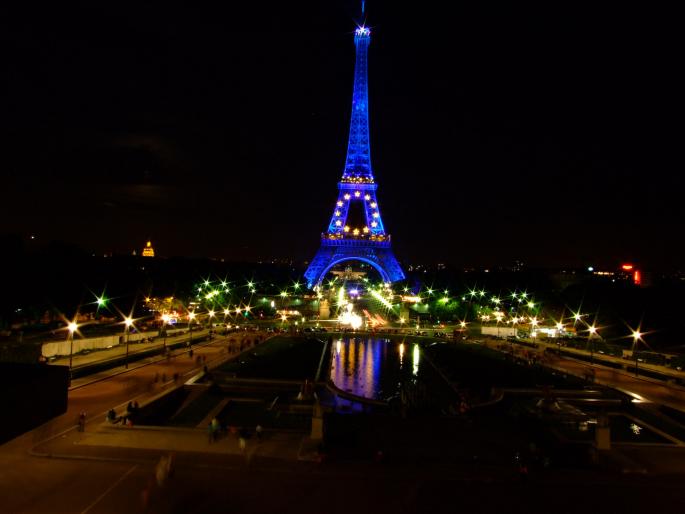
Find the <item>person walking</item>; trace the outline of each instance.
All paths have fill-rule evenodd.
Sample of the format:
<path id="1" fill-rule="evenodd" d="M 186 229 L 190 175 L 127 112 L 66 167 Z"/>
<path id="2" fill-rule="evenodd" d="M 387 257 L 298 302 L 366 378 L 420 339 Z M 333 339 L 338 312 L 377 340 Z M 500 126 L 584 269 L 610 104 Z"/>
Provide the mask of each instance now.
<path id="1" fill-rule="evenodd" d="M 218 419 L 214 417 L 211 422 L 213 440 L 216 441 L 218 437 L 220 429 L 220 425 Z"/>
<path id="2" fill-rule="evenodd" d="M 86 420 L 86 413 L 85 411 L 81 411 L 79 415 L 78 424 L 78 431 L 80 432 L 84 432 L 85 428 Z"/>
<path id="3" fill-rule="evenodd" d="M 258 423 L 255 429 L 256 436 L 259 442 L 260 441 L 262 440 L 262 435 L 263 429 L 261 425 L 259 424 Z"/>

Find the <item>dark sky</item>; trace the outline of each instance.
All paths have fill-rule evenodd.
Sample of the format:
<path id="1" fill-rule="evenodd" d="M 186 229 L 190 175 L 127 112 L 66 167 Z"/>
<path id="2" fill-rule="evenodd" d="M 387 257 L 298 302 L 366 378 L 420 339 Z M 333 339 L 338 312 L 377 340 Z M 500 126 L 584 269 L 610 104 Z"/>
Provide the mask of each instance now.
<path id="1" fill-rule="evenodd" d="M 312 258 L 330 215 L 345 157 L 354 61 L 353 31 L 358 1 L 205 3 L 126 0 L 115 2 L 25 2 L 1 12 L 3 172 L 2 232 L 35 233 L 39 241 L 61 238 L 98 252 L 128 253 L 150 236 L 161 255 L 216 256 L 231 259 Z M 544 4 L 424 1 L 414 2 L 367 0 L 367 16 L 373 33 L 369 56 L 372 157 L 384 219 L 401 262 L 446 262 L 462 265 L 505 265 L 517 258 L 534 265 L 612 265 L 629 258 L 651 269 L 679 267 L 683 260 L 682 160 L 678 156 L 682 121 L 680 67 L 669 14 L 557 1 Z"/>

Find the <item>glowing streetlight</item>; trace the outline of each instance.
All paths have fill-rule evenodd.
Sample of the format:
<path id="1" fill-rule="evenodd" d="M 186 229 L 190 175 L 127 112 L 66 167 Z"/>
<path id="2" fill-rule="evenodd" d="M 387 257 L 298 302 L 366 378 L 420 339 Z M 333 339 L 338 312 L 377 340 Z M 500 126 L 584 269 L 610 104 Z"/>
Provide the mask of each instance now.
<path id="1" fill-rule="evenodd" d="M 593 364 L 594 356 L 594 343 L 593 336 L 597 335 L 598 328 L 597 330 L 597 328 L 594 324 L 588 327 L 588 341 L 590 349 L 590 363 Z"/>
<path id="2" fill-rule="evenodd" d="M 633 343 L 633 355 L 635 359 L 635 376 L 638 377 L 638 351 L 637 353 L 638 344 L 642 339 L 642 334 L 639 330 L 632 331 Z"/>
<path id="3" fill-rule="evenodd" d="M 194 311 L 190 311 L 188 315 L 189 338 L 189 346 L 192 346 L 192 323 L 196 317 L 196 315 Z"/>
<path id="4" fill-rule="evenodd" d="M 130 327 L 131 327 L 133 323 L 133 319 L 129 316 L 124 318 L 125 331 L 126 339 L 126 347 L 125 364 L 125 368 L 128 368 L 129 346 Z"/>
<path id="5" fill-rule="evenodd" d="M 70 374 L 72 369 L 73 353 L 73 344 L 74 332 L 77 332 L 78 326 L 74 321 L 68 323 L 67 327 L 69 336 L 70 346 L 70 357 L 69 364 Z"/>
<path id="6" fill-rule="evenodd" d="M 537 333 L 536 328 L 538 326 L 539 322 L 536 317 L 532 317 L 530 321 L 531 326 L 531 330 L 533 338 L 536 338 Z"/>
<path id="7" fill-rule="evenodd" d="M 163 327 L 162 326 L 163 334 L 163 353 L 166 353 L 166 340 L 167 336 L 166 327 L 169 322 L 171 318 L 171 316 L 170 315 L 166 313 L 162 315 Z"/>

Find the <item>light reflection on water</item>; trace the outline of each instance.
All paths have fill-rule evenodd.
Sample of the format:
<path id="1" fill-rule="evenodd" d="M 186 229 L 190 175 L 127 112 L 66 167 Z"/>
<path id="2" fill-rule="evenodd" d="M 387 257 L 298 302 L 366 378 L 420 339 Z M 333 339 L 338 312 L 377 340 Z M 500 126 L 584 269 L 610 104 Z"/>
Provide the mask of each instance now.
<path id="1" fill-rule="evenodd" d="M 386 399 L 398 392 L 402 381 L 405 345 L 382 339 L 370 338 L 346 338 L 337 341 L 335 346 L 336 350 L 332 359 L 330 376 L 337 387 L 358 396 L 376 399 Z M 418 375 L 419 365 L 419 348 L 416 344 L 413 349 L 412 360 L 412 371 L 414 376 Z"/>

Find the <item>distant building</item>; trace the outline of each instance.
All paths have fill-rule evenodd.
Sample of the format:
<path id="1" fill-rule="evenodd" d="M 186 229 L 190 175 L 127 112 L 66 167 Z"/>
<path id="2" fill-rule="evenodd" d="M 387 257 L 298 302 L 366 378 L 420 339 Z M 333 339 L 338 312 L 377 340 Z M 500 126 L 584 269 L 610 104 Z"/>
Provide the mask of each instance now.
<path id="1" fill-rule="evenodd" d="M 145 257 L 154 257 L 155 255 L 154 249 L 152 246 L 151 241 L 147 241 L 147 242 L 142 252 L 142 256 Z"/>

